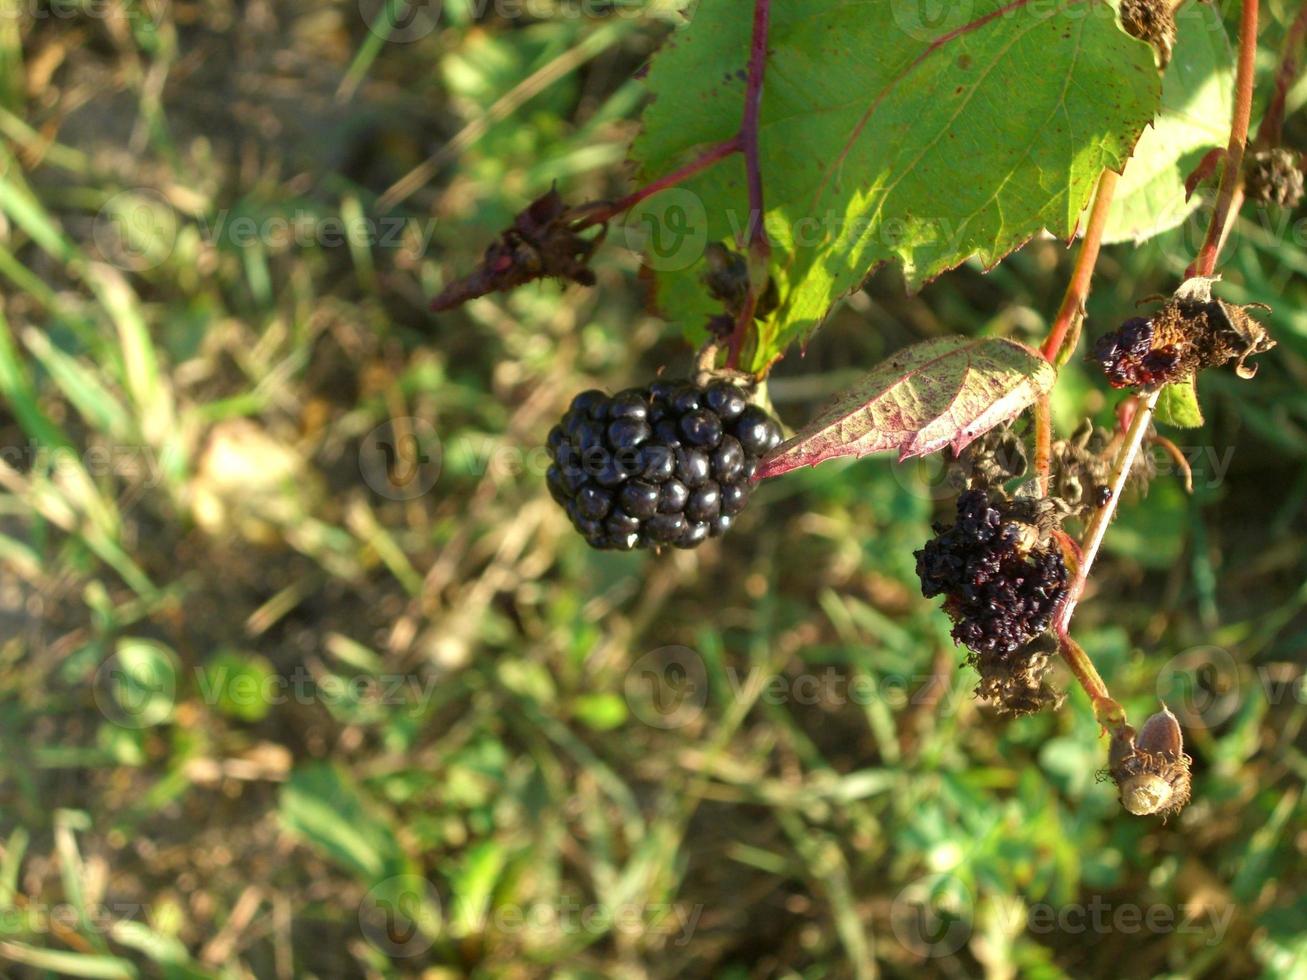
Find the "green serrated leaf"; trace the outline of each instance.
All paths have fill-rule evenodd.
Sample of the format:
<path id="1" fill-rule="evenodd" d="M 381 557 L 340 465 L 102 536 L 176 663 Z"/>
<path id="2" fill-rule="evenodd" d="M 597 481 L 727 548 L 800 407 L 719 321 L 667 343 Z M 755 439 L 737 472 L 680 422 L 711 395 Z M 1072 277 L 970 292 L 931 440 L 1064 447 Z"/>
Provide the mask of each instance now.
<path id="1" fill-rule="evenodd" d="M 925 455 L 950 446 L 956 453 L 991 428 L 1014 417 L 1053 387 L 1057 373 L 1045 359 L 1018 342 L 1000 338 L 945 337 L 913 345 L 881 363 L 792 439 L 780 446 L 759 468 L 761 479 L 836 458 L 897 449 L 901 459 Z"/>
<path id="2" fill-rule="evenodd" d="M 759 344 L 749 361 L 758 370 L 817 327 L 835 300 L 855 288 L 875 264 L 896 258 L 915 285 L 973 256 L 990 266 L 1043 228 L 1069 239 L 1103 168 L 1121 168 L 1160 100 L 1161 86 L 1150 48 L 1120 31 L 1112 6 L 1071 0 L 1039 5 L 988 0 L 944 6 L 943 23 L 924 25 L 918 4 L 815 0 L 775 7 L 761 115 L 760 139 L 768 232 L 781 304 L 759 327 Z M 655 96 L 632 152 L 646 177 L 662 176 L 733 136 L 740 122 L 750 25 L 747 6 L 731 0 L 702 0 L 692 23 L 654 60 L 647 85 Z M 714 308 L 700 279 L 699 261 L 708 242 L 734 242 L 748 225 L 744 163 L 738 153 L 686 182 L 650 198 L 632 217 L 635 238 L 659 279 L 659 301 L 665 313 L 694 330 Z"/>
<path id="3" fill-rule="evenodd" d="M 1155 417 L 1158 422 L 1178 428 L 1199 428 L 1205 423 L 1197 395 L 1195 379 L 1167 385 L 1161 390 L 1155 411 Z"/>
<path id="4" fill-rule="evenodd" d="M 1202 203 L 1199 194 L 1185 200 L 1185 182 L 1208 149 L 1225 145 L 1232 111 L 1233 55 L 1220 13 L 1212 5 L 1186 4 L 1177 15 L 1179 33 L 1172 61 L 1164 78 L 1160 112 L 1152 125 L 1144 131 L 1118 184 L 1103 238 L 1105 243 L 1129 241 L 1141 242 L 1178 226 Z"/>

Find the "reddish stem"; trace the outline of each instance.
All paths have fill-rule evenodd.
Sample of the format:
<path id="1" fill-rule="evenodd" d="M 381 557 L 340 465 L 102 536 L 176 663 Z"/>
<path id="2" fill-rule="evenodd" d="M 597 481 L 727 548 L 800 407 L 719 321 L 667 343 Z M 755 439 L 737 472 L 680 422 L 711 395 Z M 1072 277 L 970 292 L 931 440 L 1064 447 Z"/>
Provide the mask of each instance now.
<path id="1" fill-rule="evenodd" d="M 1120 704 L 1113 699 L 1105 683 L 1087 653 L 1068 633 L 1062 633 L 1058 636 L 1060 653 L 1075 677 L 1091 699 L 1097 719 L 1104 728 L 1114 730 L 1125 724 L 1126 716 Z"/>
<path id="2" fill-rule="evenodd" d="M 1280 145 L 1287 93 L 1298 73 L 1298 53 L 1307 35 L 1307 2 L 1304 3 L 1286 34 L 1280 63 L 1276 73 L 1273 93 L 1259 127 L 1254 145 L 1261 149 Z"/>
<path id="3" fill-rule="evenodd" d="M 1093 702 L 1100 722 L 1112 728 L 1125 724 L 1125 716 L 1110 694 L 1086 653 L 1069 635 L 1070 623 L 1121 497 L 1133 466 L 1147 434 L 1159 395 L 1157 391 L 1133 398 L 1133 413 L 1126 419 L 1126 402 L 1118 407 L 1118 417 L 1126 430 L 1112 441 L 1116 454 L 1109 483 L 1112 492 L 1106 503 L 1093 514 L 1082 541 L 1082 556 L 1054 622 L 1061 654 Z M 1211 275 L 1229 229 L 1231 215 L 1236 212 L 1242 197 L 1242 164 L 1251 114 L 1258 19 L 1258 0 L 1243 0 L 1234 110 L 1220 189 L 1204 243 L 1188 274 Z M 1057 348 L 1051 335 L 1045 350 Z M 1069 325 L 1074 318 L 1075 307 L 1065 322 Z"/>
<path id="4" fill-rule="evenodd" d="M 764 285 L 758 281 L 765 278 L 770 252 L 764 221 L 764 194 L 759 151 L 759 124 L 770 28 L 771 0 L 755 0 L 744 111 L 738 140 L 745 159 L 749 213 L 746 234 L 750 288 L 743 307 L 740 311 L 729 344 L 727 368 L 737 370 L 740 356 L 748 329 L 754 318 L 759 290 Z"/>
<path id="5" fill-rule="evenodd" d="M 1072 277 L 1068 285 L 1060 308 L 1042 349 L 1042 354 L 1050 363 L 1055 361 L 1075 320 L 1082 316 L 1090 288 L 1094 270 L 1100 250 L 1102 238 L 1119 176 L 1115 171 L 1106 168 L 1100 176 L 1093 206 Z"/>
<path id="6" fill-rule="evenodd" d="M 1034 407 L 1035 427 L 1035 468 L 1039 483 L 1040 496 L 1047 497 L 1049 493 L 1051 466 L 1052 423 L 1051 416 L 1051 404 L 1049 396 L 1045 394 L 1038 399 Z"/>
<path id="7" fill-rule="evenodd" d="M 739 137 L 746 164 L 749 206 L 749 219 L 746 240 L 751 249 L 756 245 L 767 246 L 763 217 L 764 196 L 759 154 L 759 123 L 770 26 L 770 0 L 755 0 L 748 75 L 743 118 Z"/>
<path id="8" fill-rule="evenodd" d="M 1204 243 L 1191 270 L 1194 275 L 1212 276 L 1226 233 L 1226 227 L 1233 215 L 1236 190 L 1241 186 L 1243 162 L 1249 127 L 1253 94 L 1259 7 L 1258 0 L 1243 0 L 1242 6 L 1234 110 L 1222 177 L 1215 206 Z"/>
<path id="9" fill-rule="evenodd" d="M 599 202 L 591 206 L 595 209 L 585 214 L 579 227 L 587 227 L 609 221 L 656 194 L 681 183 L 715 164 L 726 157 L 741 150 L 741 136 L 736 136 L 711 148 L 686 165 L 644 186 L 614 202 Z"/>

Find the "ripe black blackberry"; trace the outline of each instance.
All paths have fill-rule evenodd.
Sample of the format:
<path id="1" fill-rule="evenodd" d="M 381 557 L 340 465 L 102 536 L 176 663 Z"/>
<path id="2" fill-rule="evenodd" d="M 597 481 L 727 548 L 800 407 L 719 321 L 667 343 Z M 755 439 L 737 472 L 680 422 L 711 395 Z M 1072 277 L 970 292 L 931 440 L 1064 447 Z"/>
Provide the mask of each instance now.
<path id="1" fill-rule="evenodd" d="M 576 395 L 563 419 L 549 433 L 547 448 L 553 462 L 546 475 L 551 495 L 566 511 L 574 526 L 594 548 L 622 550 L 669 545 L 688 549 L 725 532 L 745 505 L 760 458 L 781 442 L 781 428 L 765 411 L 748 403 L 740 386 L 720 380 L 701 387 L 686 381 L 658 381 L 642 389 L 628 389 L 611 397 L 595 389 Z"/>
<path id="2" fill-rule="evenodd" d="M 1048 629 L 1056 608 L 1066 594 L 1068 575 L 1061 553 L 1055 544 L 1044 546 L 1028 543 L 1028 538 L 1040 536 L 1032 525 L 1016 518 L 1013 505 L 996 493 L 992 498 L 985 490 L 970 489 L 958 498 L 956 522 L 950 527 L 935 525 L 936 537 L 916 552 L 917 570 L 925 597 L 946 596 L 944 608 L 954 622 L 953 639 L 979 655 L 1011 654 Z"/>

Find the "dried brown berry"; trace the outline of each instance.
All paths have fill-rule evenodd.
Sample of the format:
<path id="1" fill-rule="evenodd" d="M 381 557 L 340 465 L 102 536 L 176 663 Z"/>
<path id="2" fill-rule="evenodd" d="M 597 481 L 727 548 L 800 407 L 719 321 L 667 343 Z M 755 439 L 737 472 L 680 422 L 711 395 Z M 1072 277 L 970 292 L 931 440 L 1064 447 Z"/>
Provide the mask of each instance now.
<path id="1" fill-rule="evenodd" d="M 1172 382 L 1187 380 L 1200 370 L 1237 360 L 1236 371 L 1244 379 L 1254 377 L 1257 367 L 1245 363 L 1248 357 L 1272 349 L 1276 343 L 1248 312 L 1251 307 L 1236 306 L 1211 297 L 1211 277 L 1195 277 L 1186 281 L 1158 312 L 1148 318 L 1136 317 L 1126 321 L 1119 329 L 1098 339 L 1091 356 L 1101 365 L 1112 387 L 1136 387 L 1147 391 Z"/>
<path id="2" fill-rule="evenodd" d="M 1122 27 L 1130 35 L 1154 45 L 1160 69 L 1165 69 L 1169 63 L 1177 35 L 1177 27 L 1174 10 L 1178 4 L 1170 0 L 1122 0 L 1120 11 Z"/>
<path id="3" fill-rule="evenodd" d="M 1177 718 L 1163 705 L 1163 710 L 1149 717 L 1137 734 L 1131 726 L 1125 725 L 1114 733 L 1109 751 L 1109 774 L 1119 787 L 1122 804 L 1131 813 L 1137 815 L 1159 815 L 1165 818 L 1178 812 L 1190 801 L 1192 759 L 1183 752 L 1183 737 Z"/>
<path id="4" fill-rule="evenodd" d="M 1252 152 L 1246 159 L 1244 168 L 1245 190 L 1248 200 L 1288 208 L 1296 207 L 1304 195 L 1304 180 L 1301 155 L 1296 152 L 1280 147 Z"/>

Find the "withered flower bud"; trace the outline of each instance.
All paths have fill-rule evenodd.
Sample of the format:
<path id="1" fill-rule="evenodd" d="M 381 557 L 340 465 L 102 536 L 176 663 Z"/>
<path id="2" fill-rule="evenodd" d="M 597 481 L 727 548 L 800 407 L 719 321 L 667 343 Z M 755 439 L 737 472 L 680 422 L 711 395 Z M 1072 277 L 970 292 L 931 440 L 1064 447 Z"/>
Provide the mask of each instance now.
<path id="1" fill-rule="evenodd" d="M 1248 199 L 1256 202 L 1290 208 L 1296 207 L 1304 195 L 1304 179 L 1300 154 L 1282 147 L 1275 147 L 1250 153 L 1244 164 L 1245 191 Z"/>
<path id="2" fill-rule="evenodd" d="M 1137 815 L 1157 814 L 1165 818 L 1180 811 L 1189 801 L 1191 792 L 1191 758 L 1184 753 L 1182 733 L 1177 718 L 1163 705 L 1163 710 L 1151 716 L 1137 733 L 1127 724 L 1114 733 L 1109 751 L 1109 773 L 1119 787 L 1122 804 L 1131 813 Z"/>

